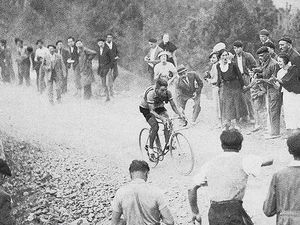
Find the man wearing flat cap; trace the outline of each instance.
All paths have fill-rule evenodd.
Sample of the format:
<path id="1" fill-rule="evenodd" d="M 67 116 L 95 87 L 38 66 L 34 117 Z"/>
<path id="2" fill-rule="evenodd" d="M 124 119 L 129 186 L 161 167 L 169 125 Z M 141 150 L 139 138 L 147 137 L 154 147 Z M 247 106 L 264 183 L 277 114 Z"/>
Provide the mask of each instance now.
<path id="1" fill-rule="evenodd" d="M 280 133 L 280 117 L 282 101 L 282 97 L 280 91 L 275 84 L 271 82 L 266 82 L 273 77 L 277 77 L 277 73 L 279 69 L 279 65 L 278 65 L 277 61 L 272 58 L 271 57 L 267 47 L 264 46 L 259 48 L 256 52 L 259 58 L 261 64 L 261 68 L 262 76 L 265 82 L 265 87 L 267 91 L 266 100 L 267 104 L 268 116 L 268 125 L 270 132 L 265 138 L 268 139 L 279 137 Z"/>
<path id="2" fill-rule="evenodd" d="M 259 37 L 262 44 L 265 44 L 267 42 L 272 42 L 272 41 L 269 36 L 270 36 L 270 32 L 266 29 L 262 29 L 259 33 Z"/>
<path id="3" fill-rule="evenodd" d="M 263 210 L 266 216 L 270 217 L 275 215 L 277 216 L 276 225 L 300 225 L 300 177 L 300 132 L 294 134 L 288 138 L 287 143 L 289 153 L 293 156 L 293 161 L 285 168 L 274 174 L 270 184 L 269 190 L 265 201 L 263 206 Z"/>
<path id="4" fill-rule="evenodd" d="M 7 163 L 6 164 L 6 159 L 5 154 L 3 148 L 0 148 L 0 224 L 7 225 L 15 225 L 15 222 L 11 214 L 12 207 L 11 206 L 11 199 L 10 195 L 3 190 L 2 185 L 4 184 L 6 175 L 7 176 L 11 176 L 11 172 L 9 167 Z"/>
<path id="5" fill-rule="evenodd" d="M 176 89 L 175 87 L 177 106 L 180 107 L 184 112 L 186 105 L 186 104 L 189 99 L 193 99 L 194 103 L 193 110 L 193 114 L 192 123 L 195 123 L 198 117 L 201 110 L 200 101 L 201 91 L 203 87 L 203 83 L 199 76 L 194 72 L 192 71 L 188 72 L 184 65 L 179 65 L 177 69 L 177 70 L 179 77 L 176 84 Z"/>
<path id="6" fill-rule="evenodd" d="M 299 70 L 300 68 L 300 55 L 298 51 L 292 46 L 292 42 L 291 38 L 287 37 L 282 37 L 279 41 L 279 47 L 281 52 L 286 53 L 289 57 L 291 64 L 296 66 Z"/>
<path id="7" fill-rule="evenodd" d="M 151 84 L 154 84 L 154 66 L 158 63 L 160 62 L 159 57 L 158 58 L 159 53 L 163 51 L 157 44 L 157 40 L 153 38 L 150 38 L 149 40 L 149 44 L 150 48 L 148 54 L 147 54 L 144 59 L 146 63 L 147 61 L 148 66 L 148 70 L 150 77 Z"/>
<path id="8" fill-rule="evenodd" d="M 233 61 L 238 67 L 242 75 L 244 82 L 246 86 L 250 84 L 251 77 L 250 76 L 249 71 L 250 71 L 255 67 L 257 67 L 257 63 L 255 59 L 251 53 L 247 52 L 244 51 L 243 47 L 244 47 L 242 42 L 238 40 L 239 41 L 235 41 L 233 45 L 235 53 L 236 53 L 234 57 Z M 254 122 L 254 114 L 251 97 L 250 90 L 243 94 L 247 107 L 248 114 L 250 118 L 251 121 Z"/>

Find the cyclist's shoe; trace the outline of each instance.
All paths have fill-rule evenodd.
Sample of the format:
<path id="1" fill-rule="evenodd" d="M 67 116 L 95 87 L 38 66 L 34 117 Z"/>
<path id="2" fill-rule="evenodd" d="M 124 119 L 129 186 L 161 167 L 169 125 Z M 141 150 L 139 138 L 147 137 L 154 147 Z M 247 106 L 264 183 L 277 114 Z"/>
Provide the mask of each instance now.
<path id="1" fill-rule="evenodd" d="M 145 148 L 147 152 L 149 159 L 151 162 L 156 162 L 157 160 L 157 158 L 153 149 L 149 148 L 146 144 Z"/>
<path id="2" fill-rule="evenodd" d="M 166 150 L 170 150 L 170 146 L 168 144 L 165 148 Z M 171 146 L 171 150 L 175 150 L 175 147 L 173 146 Z"/>

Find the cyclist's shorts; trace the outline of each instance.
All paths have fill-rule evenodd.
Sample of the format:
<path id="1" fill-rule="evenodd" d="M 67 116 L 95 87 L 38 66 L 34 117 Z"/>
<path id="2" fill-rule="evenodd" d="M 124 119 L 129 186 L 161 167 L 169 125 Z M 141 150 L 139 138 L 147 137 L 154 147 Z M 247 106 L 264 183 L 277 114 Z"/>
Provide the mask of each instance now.
<path id="1" fill-rule="evenodd" d="M 139 107 L 141 113 L 142 113 L 146 120 L 147 121 L 153 116 L 149 109 L 141 107 Z M 165 107 L 158 107 L 160 108 L 156 108 L 155 111 L 157 114 L 160 114 L 167 111 Z"/>

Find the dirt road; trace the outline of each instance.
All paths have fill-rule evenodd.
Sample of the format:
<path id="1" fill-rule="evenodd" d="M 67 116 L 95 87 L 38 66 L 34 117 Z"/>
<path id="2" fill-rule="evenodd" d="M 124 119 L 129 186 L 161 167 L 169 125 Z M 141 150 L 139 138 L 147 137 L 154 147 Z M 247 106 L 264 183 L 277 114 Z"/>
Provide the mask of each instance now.
<path id="1" fill-rule="evenodd" d="M 38 95 L 33 88 L 10 86 L 0 84 L 0 130 L 19 141 L 24 141 L 41 147 L 40 157 L 48 164 L 51 176 L 64 177 L 60 181 L 56 181 L 55 188 L 52 199 L 56 203 L 55 207 L 66 211 L 64 220 L 59 223 L 66 224 L 82 216 L 95 224 L 108 224 L 107 218 L 110 212 L 97 211 L 97 208 L 109 208 L 108 200 L 112 198 L 114 190 L 128 180 L 127 172 L 130 161 L 140 157 L 137 139 L 139 130 L 147 125 L 138 111 L 138 107 L 141 92 L 124 92 L 118 95 L 106 104 L 102 99 L 94 99 L 87 101 L 75 99 L 70 95 L 64 97 L 62 105 L 49 106 L 46 95 Z M 273 157 L 275 161 L 274 165 L 263 170 L 261 176 L 249 179 L 249 186 L 244 201 L 245 208 L 253 218 L 256 224 L 274 224 L 275 218 L 266 218 L 262 212 L 262 204 L 273 172 L 285 166 L 290 159 L 285 146 L 285 141 L 281 139 L 266 141 L 262 138 L 262 132 L 254 135 L 247 135 L 247 131 L 243 131 L 245 139 L 242 152 L 258 154 L 263 157 Z M 187 224 L 190 218 L 190 212 L 187 200 L 187 190 L 192 176 L 185 177 L 176 174 L 167 160 L 151 171 L 150 181 L 164 190 L 169 201 L 170 208 L 175 217 L 178 224 Z M 219 141 L 220 130 L 213 128 L 211 115 L 212 103 L 203 96 L 202 101 L 202 109 L 200 123 L 184 132 L 191 142 L 196 156 L 196 165 L 192 175 L 196 173 L 204 162 L 221 152 Z M 81 187 L 78 183 L 78 177 L 88 184 L 86 188 L 87 192 L 80 199 L 83 205 L 86 204 L 85 198 L 89 200 L 101 195 L 97 191 L 110 190 L 104 202 L 96 201 L 90 206 L 94 211 L 86 207 L 87 211 L 79 211 L 84 206 L 73 206 L 72 199 L 69 195 L 66 201 L 56 201 L 53 196 L 57 196 L 61 184 L 65 190 L 68 185 L 72 188 Z M 206 189 L 200 191 L 199 200 L 201 211 L 205 214 L 209 204 L 205 196 Z M 51 187 L 46 187 L 42 190 L 47 190 L 51 196 Z M 107 185 L 108 189 L 97 189 L 97 187 Z M 71 206 L 66 208 L 66 202 Z M 87 176 L 83 175 L 88 171 Z M 192 105 L 188 105 L 189 110 Z"/>

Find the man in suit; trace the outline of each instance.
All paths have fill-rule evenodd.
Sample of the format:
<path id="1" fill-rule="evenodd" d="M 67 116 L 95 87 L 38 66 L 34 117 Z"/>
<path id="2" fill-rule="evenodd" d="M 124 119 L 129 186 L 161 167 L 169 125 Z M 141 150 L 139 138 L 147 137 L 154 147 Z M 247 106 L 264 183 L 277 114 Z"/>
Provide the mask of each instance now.
<path id="1" fill-rule="evenodd" d="M 235 41 L 233 45 L 234 47 L 235 55 L 233 61 L 238 67 L 242 75 L 244 82 L 246 86 L 250 84 L 251 76 L 250 78 L 249 71 L 250 71 L 257 66 L 257 63 L 252 54 L 243 50 L 243 43 L 240 41 Z M 251 97 L 250 91 L 248 91 L 243 94 L 247 107 L 248 114 L 249 116 L 251 121 L 254 122 L 254 114 Z"/>
<path id="2" fill-rule="evenodd" d="M 112 34 L 108 34 L 107 37 L 106 41 L 106 45 L 107 45 L 110 51 L 111 56 L 112 60 L 111 69 L 110 76 L 111 74 L 111 80 L 112 84 L 114 82 L 118 75 L 118 67 L 117 63 L 119 59 L 119 54 L 117 46 L 115 42 L 113 42 L 113 38 Z M 113 96 L 114 92 L 113 91 L 113 85 L 109 86 L 110 95 Z"/>
<path id="3" fill-rule="evenodd" d="M 81 80 L 80 73 L 78 65 L 79 59 L 79 55 L 77 47 L 75 45 L 75 38 L 73 37 L 69 37 L 67 40 L 69 48 L 69 52 L 70 56 L 68 60 L 67 59 L 68 66 L 71 70 L 72 74 L 74 74 L 74 78 L 76 91 L 74 95 L 80 97 L 81 93 L 82 86 L 81 85 Z"/>
<path id="4" fill-rule="evenodd" d="M 98 39 L 97 42 L 99 48 L 97 52 L 98 56 L 98 75 L 100 76 L 102 84 L 106 97 L 106 101 L 108 101 L 110 100 L 109 91 L 110 85 L 112 85 L 113 84 L 109 82 L 108 75 L 107 77 L 110 68 L 111 68 L 113 61 L 112 57 L 111 56 L 110 51 L 108 47 L 105 43 L 105 40 L 103 39 Z"/>
<path id="5" fill-rule="evenodd" d="M 177 71 L 179 76 L 178 80 L 176 84 L 176 90 L 175 88 L 176 96 L 177 106 L 181 108 L 182 108 L 183 112 L 185 110 L 186 104 L 189 99 L 193 99 L 194 101 L 193 114 L 192 123 L 195 123 L 201 110 L 200 101 L 201 91 L 203 87 L 203 82 L 195 72 L 187 72 L 187 69 L 183 66 L 185 65 L 180 65 Z"/>
<path id="6" fill-rule="evenodd" d="M 161 61 L 160 60 L 158 57 L 158 54 L 163 51 L 157 44 L 157 40 L 153 38 L 151 38 L 150 40 L 149 38 L 149 42 L 150 48 L 148 54 L 147 54 L 144 59 L 146 63 L 147 61 L 148 67 L 148 71 L 150 75 L 150 79 L 152 86 L 154 83 L 154 66 Z"/>
<path id="7" fill-rule="evenodd" d="M 63 59 L 61 55 L 55 52 L 57 48 L 53 45 L 49 45 L 48 47 L 50 54 L 50 62 L 49 67 L 50 65 L 50 71 L 47 75 L 46 80 L 47 78 L 48 88 L 48 92 L 49 102 L 54 105 L 53 94 L 53 85 L 55 82 L 57 97 L 57 102 L 61 104 L 61 92 L 62 84 L 63 80 L 66 75 L 66 70 L 65 65 L 63 61 Z"/>
<path id="8" fill-rule="evenodd" d="M 6 159 L 4 151 L 1 147 L 0 150 L 0 224 L 10 225 L 14 225 L 16 224 L 14 218 L 13 218 L 11 213 L 12 209 L 11 202 L 11 198 L 9 194 L 2 189 L 2 185 L 4 184 L 6 175 L 7 176 L 12 176 L 11 171 L 6 161 Z"/>

